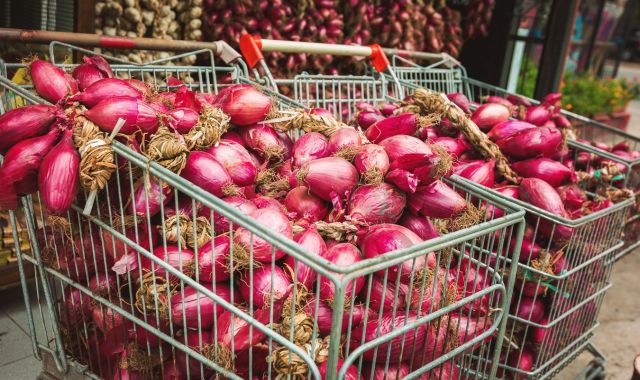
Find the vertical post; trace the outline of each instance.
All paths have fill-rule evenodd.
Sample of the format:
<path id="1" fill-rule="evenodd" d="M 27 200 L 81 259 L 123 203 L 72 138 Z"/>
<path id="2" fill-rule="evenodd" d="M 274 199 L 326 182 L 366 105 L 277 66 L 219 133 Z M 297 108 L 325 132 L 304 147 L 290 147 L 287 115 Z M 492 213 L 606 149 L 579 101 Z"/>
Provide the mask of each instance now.
<path id="1" fill-rule="evenodd" d="M 606 0 L 600 0 L 600 5 L 599 3 L 594 25 L 593 34 L 590 37 L 587 47 L 585 63 L 584 71 L 588 71 L 591 67 L 591 60 L 597 39 L 598 33 L 602 20 L 602 15 L 604 7 Z"/>
<path id="2" fill-rule="evenodd" d="M 535 89 L 534 96 L 537 99 L 541 99 L 550 92 L 556 91 L 559 86 L 564 70 L 566 56 L 571 36 L 574 26 L 578 0 L 554 0 L 552 5 L 550 17 L 546 34 L 546 42 L 542 54 L 540 62 L 540 67 Z"/>
<path id="3" fill-rule="evenodd" d="M 77 33 L 94 33 L 95 29 L 94 21 L 95 17 L 95 0 L 74 0 L 74 31 Z"/>

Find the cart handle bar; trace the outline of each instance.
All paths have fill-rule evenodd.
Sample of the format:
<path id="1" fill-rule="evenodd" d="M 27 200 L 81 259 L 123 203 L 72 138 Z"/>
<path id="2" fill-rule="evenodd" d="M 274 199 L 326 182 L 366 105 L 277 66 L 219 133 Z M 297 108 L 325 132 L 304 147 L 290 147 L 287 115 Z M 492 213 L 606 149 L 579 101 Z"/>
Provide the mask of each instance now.
<path id="1" fill-rule="evenodd" d="M 304 53 L 313 54 L 325 54 L 341 56 L 356 56 L 369 57 L 375 69 L 379 72 L 383 72 L 389 67 L 390 63 L 382 48 L 378 44 L 374 44 L 367 46 L 319 43 L 262 39 L 258 36 L 253 36 L 249 34 L 244 34 L 240 39 L 240 49 L 246 61 L 250 68 L 254 68 L 264 58 L 262 52 Z"/>
<path id="2" fill-rule="evenodd" d="M 150 38 L 140 38 L 114 37 L 94 34 L 61 32 L 36 30 L 15 29 L 9 28 L 0 28 L 0 41 L 10 41 L 28 43 L 49 43 L 54 41 L 58 41 L 79 46 L 107 48 L 110 49 L 131 49 L 165 51 L 184 52 L 204 49 L 213 51 L 215 55 L 219 56 L 226 64 L 230 64 L 243 57 L 224 41 L 205 42 L 195 41 L 154 39 Z"/>

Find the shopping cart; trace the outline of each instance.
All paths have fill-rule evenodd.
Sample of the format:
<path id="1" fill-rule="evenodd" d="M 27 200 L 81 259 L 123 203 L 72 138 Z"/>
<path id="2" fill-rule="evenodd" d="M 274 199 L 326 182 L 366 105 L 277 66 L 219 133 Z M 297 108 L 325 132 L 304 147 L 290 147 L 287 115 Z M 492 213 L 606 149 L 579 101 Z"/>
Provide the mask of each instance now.
<path id="1" fill-rule="evenodd" d="M 534 294 L 531 300 L 513 299 L 499 371 L 499 376 L 512 377 L 549 378 L 556 374 L 586 348 L 597 325 L 597 315 L 604 294 L 609 287 L 609 275 L 613 261 L 622 244 L 620 240 L 624 217 L 634 200 L 626 200 L 606 209 L 575 220 L 558 217 L 520 201 L 513 201 L 516 206 L 527 211 L 528 221 L 534 228 L 527 231 L 529 241 L 535 241 L 539 234 L 546 233 L 547 246 L 535 248 L 543 252 L 544 256 L 535 256 L 523 250 L 520 260 L 513 261 L 518 280 L 515 288 L 521 295 L 525 286 Z M 299 74 L 292 78 L 274 79 L 262 63 L 262 69 L 273 86 L 294 86 L 294 100 L 310 107 L 324 107 L 334 111 L 335 116 L 352 116 L 357 110 L 358 102 L 368 102 L 375 105 L 389 100 L 399 100 L 394 95 L 394 88 L 400 87 L 404 96 L 423 86 L 435 91 L 472 93 L 464 68 L 448 55 L 426 54 L 423 58 L 437 61 L 425 68 L 399 56 L 393 56 L 393 75 L 384 80 L 384 72 L 362 77 Z M 544 337 L 540 344 L 545 349 L 531 358 L 532 368 L 528 371 L 522 371 L 509 365 L 509 360 L 518 360 L 530 351 L 522 343 L 524 338 L 535 330 Z M 547 307 L 544 324 L 517 313 L 523 302 L 541 302 L 542 292 L 562 295 Z M 318 51 L 329 53 L 314 44 L 261 40 L 262 51 L 297 52 L 312 53 Z M 344 88 L 352 88 L 356 94 L 370 93 L 385 94 L 379 97 L 344 99 Z M 600 157 L 606 156 L 591 147 L 578 144 L 572 146 L 573 155 L 585 151 Z M 548 264 L 563 259 L 567 267 L 555 274 L 549 272 Z M 373 83 L 379 87 L 376 92 L 356 91 Z M 478 190 L 482 187 L 462 179 L 456 180 Z M 332 49 L 339 49 L 341 55 L 348 54 L 352 49 L 340 46 Z M 351 109 L 336 112 L 335 101 Z M 588 172 L 596 162 L 596 158 L 585 163 Z M 556 246 L 553 241 L 562 241 L 562 246 Z M 361 50 L 353 50 L 351 54 L 358 55 Z M 406 57 L 409 52 L 398 52 Z M 572 232 L 567 236 L 563 236 L 567 231 Z M 278 48 L 286 45 L 286 50 Z M 408 65 L 398 65 L 404 61 Z M 299 91 L 308 88 L 312 91 Z M 502 197 L 509 202 L 510 198 Z"/>
<path id="2" fill-rule="evenodd" d="M 28 265 L 38 270 L 35 290 L 21 277 L 35 355 L 56 367 L 58 378 L 78 373 L 92 377 L 120 378 L 127 370 L 160 377 L 184 370 L 187 377 L 208 378 L 215 374 L 234 379 L 260 377 L 343 378 L 351 364 L 361 371 L 408 369 L 416 376 L 427 373 L 436 379 L 452 372 L 477 379 L 495 373 L 501 345 L 487 342 L 492 335 L 500 342 L 515 274 L 505 277 L 507 249 L 520 246 L 524 213 L 483 190 L 468 193 L 466 184 L 451 184 L 478 207 L 488 203 L 504 211 L 504 216 L 486 215 L 482 223 L 408 248 L 344 267 L 331 264 L 236 210 L 229 204 L 196 187 L 121 143 L 113 142 L 113 148 L 121 166 L 105 189 L 97 195 L 92 214 L 84 216 L 82 196 L 62 220 L 35 211 L 40 201 L 38 193 L 21 199 L 21 210 L 9 214 L 14 225 L 17 216 L 26 217 L 32 252 L 22 252 L 16 244 L 21 274 Z M 115 75 L 147 80 L 162 88 L 168 88 L 167 76 L 181 77 L 191 90 L 214 93 L 231 77 L 241 81 L 242 67 L 214 65 L 210 51 L 211 66 L 175 67 L 156 62 L 147 65 L 113 64 Z M 308 303 L 296 304 L 303 291 L 296 279 L 283 295 L 271 288 L 263 292 L 263 297 L 246 296 L 241 290 L 253 288 L 256 272 L 267 270 L 276 273 L 275 259 L 259 267 L 251 259 L 265 253 L 272 258 L 282 253 L 293 258 L 295 280 L 303 263 L 318 277 L 306 290 Z M 228 285 L 214 281 L 223 274 L 202 272 L 199 262 L 207 248 L 197 241 L 201 234 L 216 236 L 211 251 L 228 244 L 230 271 L 249 257 L 241 276 L 229 276 Z M 25 87 L 17 86 L 2 76 L 2 113 L 14 107 L 16 98 L 31 104 L 46 103 Z M 127 215 L 129 193 L 141 190 L 145 213 Z M 188 209 L 184 220 L 188 233 L 181 238 L 182 224 L 169 225 L 167 217 L 184 207 Z M 389 316 L 401 321 L 392 332 L 373 334 L 371 330 Z M 395 295 L 376 306 L 374 293 L 381 291 Z M 246 245 L 229 244 L 240 230 L 244 231 Z M 173 195 L 168 203 L 153 204 L 159 192 Z M 304 311 L 302 324 L 296 319 L 280 318 L 285 308 L 288 316 Z M 332 305 L 324 301 L 325 286 L 334 288 Z M 424 262 L 435 258 L 436 275 L 424 269 Z M 419 345 L 426 333 L 433 341 L 428 351 Z M 296 108 L 300 105 L 281 98 L 280 107 Z M 463 284 L 461 294 L 448 288 L 448 284 Z M 120 274 L 116 276 L 111 270 L 116 262 Z M 475 329 L 464 321 L 479 322 Z M 187 314 L 187 306 L 200 312 Z M 252 340 L 250 349 L 240 345 Z M 480 305 L 486 313 L 479 313 L 475 306 Z M 400 290 L 411 296 L 399 298 Z M 8 65 L 9 72 L 21 65 Z M 198 230 L 200 222 L 210 227 Z M 157 207 L 153 218 L 149 207 Z M 182 301 L 188 296 L 197 303 Z"/>

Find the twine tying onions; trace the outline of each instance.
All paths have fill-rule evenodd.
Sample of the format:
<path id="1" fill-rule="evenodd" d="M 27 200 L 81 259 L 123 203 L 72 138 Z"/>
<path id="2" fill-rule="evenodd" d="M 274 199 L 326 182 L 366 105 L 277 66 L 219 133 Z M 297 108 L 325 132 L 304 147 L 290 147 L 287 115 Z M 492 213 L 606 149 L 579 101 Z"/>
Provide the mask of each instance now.
<path id="1" fill-rule="evenodd" d="M 218 108 L 206 105 L 203 105 L 198 121 L 194 127 L 186 134 L 185 139 L 188 145 L 189 150 L 205 150 L 218 143 L 222 135 L 229 129 L 230 117 Z"/>
<path id="2" fill-rule="evenodd" d="M 151 139 L 145 148 L 144 155 L 150 160 L 156 162 L 160 165 L 173 172 L 179 174 L 185 166 L 188 158 L 189 150 L 183 137 L 175 131 L 171 131 L 165 126 L 161 126 Z"/>

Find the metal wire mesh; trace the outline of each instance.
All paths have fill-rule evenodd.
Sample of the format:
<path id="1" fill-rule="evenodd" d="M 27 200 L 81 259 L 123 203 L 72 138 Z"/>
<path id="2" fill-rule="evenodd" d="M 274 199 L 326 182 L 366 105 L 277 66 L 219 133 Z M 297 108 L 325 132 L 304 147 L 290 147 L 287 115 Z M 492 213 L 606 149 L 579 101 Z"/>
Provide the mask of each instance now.
<path id="1" fill-rule="evenodd" d="M 507 203 L 482 190 L 470 192 L 464 183 L 453 186 L 479 208 L 489 204 L 505 211 L 503 216 L 488 212 L 481 224 L 406 249 L 344 267 L 326 262 L 235 209 L 230 205 L 141 156 L 117 141 L 113 145 L 120 167 L 104 190 L 97 197 L 92 215 L 82 215 L 83 196 L 63 218 L 49 218 L 41 208 L 39 194 L 22 198 L 21 216 L 27 220 L 32 252 L 19 252 L 20 267 L 33 266 L 37 271 L 37 285 L 31 291 L 22 277 L 35 354 L 45 350 L 55 355 L 60 370 L 67 368 L 68 357 L 86 365 L 93 375 L 109 378 L 123 378 L 126 371 L 136 371 L 155 377 L 167 376 L 180 367 L 187 377 L 207 378 L 216 373 L 229 378 L 279 377 L 322 378 L 322 363 L 342 370 L 336 377 L 345 378 L 349 363 L 365 374 L 381 368 L 437 378 L 483 378 L 495 371 L 500 346 L 488 343 L 490 336 L 500 337 L 509 296 L 502 274 L 507 268 L 507 249 L 520 244 L 523 212 L 511 209 Z M 188 84 L 194 90 L 216 92 L 216 76 L 231 74 L 226 68 L 114 66 L 114 73 L 148 79 L 161 86 L 168 75 L 193 78 Z M 289 276 L 276 265 L 281 256 L 290 256 L 294 264 L 292 285 L 283 293 L 273 287 L 259 289 L 256 272 L 268 271 L 272 284 L 276 275 Z M 42 102 L 36 96 L 2 79 L 2 113 L 16 106 Z M 316 279 L 305 289 L 298 281 L 302 263 L 311 270 Z M 203 266 L 218 250 L 224 254 L 215 271 Z M 312 317 L 310 324 L 286 317 L 301 311 Z M 387 294 L 377 306 L 372 292 Z M 334 290 L 333 300 L 326 297 L 327 287 Z M 305 303 L 297 303 L 300 293 L 306 293 Z M 325 378 L 335 378 L 337 374 L 330 369 Z M 390 330 L 376 330 L 390 324 Z"/>

